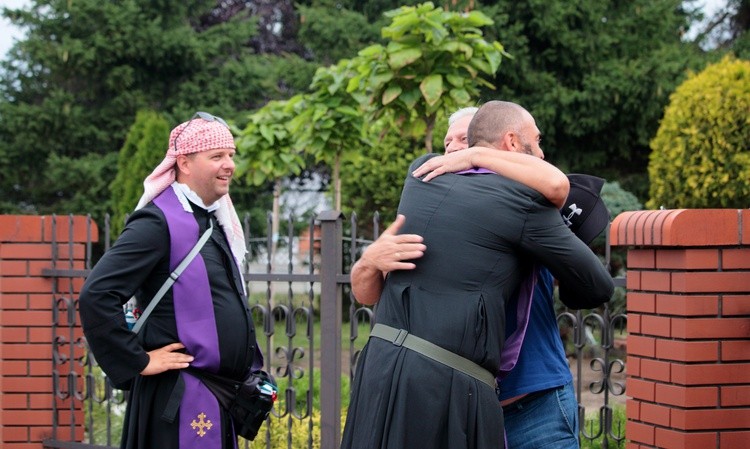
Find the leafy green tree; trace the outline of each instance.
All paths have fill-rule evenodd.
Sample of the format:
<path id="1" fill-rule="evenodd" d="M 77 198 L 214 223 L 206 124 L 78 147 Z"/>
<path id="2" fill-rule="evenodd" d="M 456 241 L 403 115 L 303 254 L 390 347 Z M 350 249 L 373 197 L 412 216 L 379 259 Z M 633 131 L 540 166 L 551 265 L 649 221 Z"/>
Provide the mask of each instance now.
<path id="1" fill-rule="evenodd" d="M 385 117 L 371 126 L 373 144 L 362 147 L 358 154 L 346 153 L 343 159 L 342 172 L 355 175 L 342 177 L 342 189 L 345 193 L 343 209 L 346 213 L 357 212 L 360 226 L 365 236 L 370 229 L 374 213 L 378 212 L 384 223 L 389 223 L 394 219 L 409 165 L 419 155 L 425 153 L 418 141 L 403 137 L 396 133 L 384 133 L 378 138 L 382 130 L 394 127 L 394 123 L 382 123 L 389 118 Z"/>
<path id="2" fill-rule="evenodd" d="M 349 82 L 348 91 L 364 105 L 369 114 L 364 138 L 370 145 L 363 145 L 357 153 L 353 152 L 345 154 L 342 172 L 367 175 L 341 177 L 345 211 L 358 211 L 360 222 L 367 229 L 376 210 L 387 223 L 394 217 L 408 166 L 420 153 L 432 151 L 434 142 L 442 142 L 443 135 L 435 136 L 434 129 L 445 132 L 447 115 L 470 104 L 479 95 L 480 87 L 493 87 L 483 77 L 493 75 L 498 68 L 504 52 L 501 43 L 484 41 L 480 27 L 491 24 L 491 20 L 478 11 L 462 14 L 437 8 L 431 2 L 412 7 L 403 7 L 385 14 L 391 21 L 382 31 L 386 43 L 366 47 L 352 61 L 358 72 Z"/>
<path id="3" fill-rule="evenodd" d="M 119 154 L 117 164 L 117 175 L 110 185 L 112 208 L 111 228 L 114 235 L 119 234 L 123 228 L 125 217 L 132 212 L 143 193 L 143 181 L 162 160 L 166 152 L 166 145 L 169 139 L 170 129 L 168 122 L 162 115 L 154 111 L 144 110 L 137 113 L 135 121 L 128 134 L 124 145 Z"/>
<path id="4" fill-rule="evenodd" d="M 236 140 L 238 148 L 237 165 L 237 174 L 246 178 L 253 185 L 259 186 L 270 181 L 274 182 L 290 175 L 300 175 L 305 165 L 305 161 L 288 127 L 289 123 L 294 117 L 294 105 L 302 99 L 299 95 L 287 101 L 271 101 L 250 115 L 248 123 Z"/>
<path id="5" fill-rule="evenodd" d="M 76 159 L 61 156 L 54 152 L 49 154 L 45 160 L 39 161 L 40 165 L 48 167 L 39 173 L 40 189 L 58 194 L 59 198 L 57 203 L 61 212 L 81 210 L 95 218 L 103 217 L 109 210 L 109 202 L 99 202 L 97 198 L 105 197 L 110 180 L 114 177 L 117 164 L 117 153 L 109 153 L 103 156 L 96 154 L 88 154 Z"/>
<path id="6" fill-rule="evenodd" d="M 673 94 L 661 125 L 651 144 L 652 150 L 648 171 L 651 182 L 649 208 L 664 206 L 668 208 L 747 208 L 750 196 L 750 113 L 750 61 L 726 57 L 719 62 L 711 65 L 701 72 L 688 78 Z"/>
<path id="7" fill-rule="evenodd" d="M 478 96 L 480 86 L 494 88 L 483 76 L 494 76 L 505 53 L 499 41 L 487 42 L 482 36 L 481 27 L 493 24 L 492 20 L 477 10 L 463 14 L 444 10 L 427 1 L 415 7 L 404 7 L 385 13 L 392 22 L 381 31 L 387 45 L 374 44 L 361 50 L 355 60 L 358 73 L 350 81 L 348 90 L 368 97 L 373 118 L 392 113 L 404 135 L 423 136 L 425 148 L 431 153 L 435 121 L 440 112 L 451 111 L 466 105 Z"/>
<path id="8" fill-rule="evenodd" d="M 300 97 L 294 106 L 295 116 L 289 123 L 289 129 L 294 135 L 298 146 L 314 157 L 317 162 L 324 162 L 333 168 L 334 206 L 337 210 L 341 210 L 341 158 L 346 151 L 355 157 L 370 143 L 363 137 L 365 124 L 364 117 L 365 113 L 354 96 L 347 92 L 347 84 L 356 70 L 352 60 L 342 60 L 336 65 L 318 70 L 311 85 L 312 92 Z"/>
<path id="9" fill-rule="evenodd" d="M 513 57 L 505 60 L 494 81 L 498 89 L 496 93 L 485 91 L 481 99 L 501 98 L 517 102 L 527 108 L 535 117 L 544 137 L 543 146 L 547 159 L 565 171 L 597 174 L 611 180 L 616 180 L 642 200 L 647 198 L 646 167 L 648 163 L 649 141 L 655 134 L 669 95 L 686 75 L 688 69 L 699 69 L 704 63 L 703 51 L 694 43 L 683 40 L 685 33 L 696 16 L 683 0 L 602 0 L 598 1 L 578 0 L 500 0 L 478 7 L 495 21 L 486 32 L 488 36 L 500 40 Z"/>
<path id="10" fill-rule="evenodd" d="M 107 183 L 115 177 L 114 157 L 123 144 L 139 109 L 162 111 L 172 126 L 203 109 L 245 126 L 248 112 L 276 99 L 287 99 L 307 89 L 318 66 L 352 56 L 364 44 L 380 42 L 385 55 L 368 55 L 377 63 L 359 93 L 373 97 L 372 107 L 385 121 L 368 118 L 365 137 L 375 146 L 362 149 L 379 157 L 401 148 L 406 162 L 430 142 L 440 143 L 445 114 L 462 105 L 460 91 L 442 71 L 442 107 L 431 103 L 439 91 L 435 76 L 423 85 L 431 101 L 403 74 L 430 60 L 427 53 L 413 63 L 392 69 L 390 62 L 403 63 L 404 50 L 435 48 L 443 30 L 455 31 L 444 21 L 433 30 L 428 19 L 455 17 L 470 29 L 461 38 L 503 42 L 514 58 L 503 61 L 504 69 L 489 76 L 480 70 L 477 77 L 500 87 L 497 93 L 478 80 L 479 91 L 468 92 L 469 104 L 500 97 L 521 103 L 535 115 L 545 135 L 545 149 L 550 160 L 567 170 L 595 173 L 619 182 L 645 200 L 646 154 L 669 94 L 682 78 L 686 68 L 701 68 L 703 51 L 683 38 L 695 15 L 688 0 L 583 1 L 501 0 L 491 1 L 443 0 L 430 10 L 425 4 L 397 10 L 387 16 L 382 13 L 404 5 L 419 5 L 415 0 L 314 0 L 267 2 L 199 0 L 124 0 L 116 2 L 32 0 L 28 8 L 2 11 L 27 33 L 3 61 L 0 92 L 0 211 L 36 213 L 105 211 L 109 206 Z M 233 184 L 232 193 L 236 205 L 251 210 L 271 202 L 244 178 Z M 495 22 L 490 26 L 471 25 L 474 7 Z M 729 0 L 729 5 L 739 5 L 735 30 L 747 29 L 741 19 L 747 0 Z M 465 56 L 455 51 L 433 71 L 445 70 Z M 413 30 L 400 34 L 408 26 L 411 11 L 426 11 Z M 731 48 L 738 52 L 747 47 L 747 33 L 740 32 Z M 74 167 L 78 175 L 74 180 L 59 168 Z M 372 31 L 383 26 L 391 30 L 378 39 Z M 421 110 L 407 108 L 416 92 Z M 389 176 L 400 181 L 406 167 L 400 168 Z M 390 70 L 397 75 L 386 82 L 380 75 Z M 306 170 L 320 169 L 309 162 Z"/>
<path id="11" fill-rule="evenodd" d="M 298 37 L 319 64 L 326 66 L 337 63 L 338 61 L 352 57 L 363 47 L 379 40 L 380 28 L 369 22 L 365 16 L 345 8 L 338 4 L 322 6 L 300 6 L 300 28 Z"/>
<path id="12" fill-rule="evenodd" d="M 138 109 L 152 109 L 164 112 L 173 124 L 191 116 L 197 110 L 206 110 L 229 119 L 243 117 L 243 111 L 257 107 L 274 98 L 285 98 L 308 86 L 317 65 L 294 55 L 258 54 L 253 46 L 263 47 L 267 42 L 256 39 L 256 19 L 246 4 L 234 9 L 236 2 L 217 2 L 213 0 L 165 1 L 125 0 L 116 2 L 35 0 L 24 10 L 3 10 L 3 14 L 24 30 L 27 37 L 16 45 L 2 64 L 0 83 L 0 186 L 3 191 L 2 211 L 51 212 L 88 212 L 91 203 L 105 209 L 109 206 L 108 189 L 91 187 L 78 191 L 79 185 L 63 176 L 51 180 L 48 174 L 56 169 L 51 162 L 75 167 L 84 179 L 103 176 L 96 184 L 106 185 L 113 177 L 115 166 L 101 167 L 99 159 L 112 161 L 123 144 Z M 272 47 L 280 51 L 290 47 Z"/>
<path id="13" fill-rule="evenodd" d="M 289 129 L 289 124 L 294 116 L 294 105 L 302 100 L 299 95 L 287 101 L 271 101 L 257 111 L 250 115 L 248 124 L 240 133 L 236 140 L 238 151 L 236 158 L 236 174 L 254 186 L 273 185 L 272 230 L 274 236 L 278 235 L 280 215 L 280 199 L 282 182 L 286 177 L 301 174 L 306 166 L 307 162 L 298 146 L 294 135 Z"/>

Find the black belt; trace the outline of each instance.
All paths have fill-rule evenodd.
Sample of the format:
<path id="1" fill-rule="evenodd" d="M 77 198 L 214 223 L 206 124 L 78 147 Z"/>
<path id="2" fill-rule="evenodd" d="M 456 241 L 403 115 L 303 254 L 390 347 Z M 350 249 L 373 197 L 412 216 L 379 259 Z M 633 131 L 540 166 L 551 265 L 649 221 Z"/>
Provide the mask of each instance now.
<path id="1" fill-rule="evenodd" d="M 562 387 L 554 387 L 546 389 L 537 391 L 529 393 L 513 402 L 504 406 L 502 410 L 507 411 L 516 407 L 524 406 L 540 397 L 545 395 L 558 389 Z"/>
<path id="2" fill-rule="evenodd" d="M 429 358 L 470 376 L 484 383 L 494 389 L 496 388 L 496 383 L 495 376 L 487 370 L 473 362 L 467 359 L 430 342 L 414 335 L 403 329 L 398 329 L 382 324 L 375 324 L 371 332 L 370 336 L 379 338 L 390 342 L 397 346 L 402 346 L 419 353 Z"/>

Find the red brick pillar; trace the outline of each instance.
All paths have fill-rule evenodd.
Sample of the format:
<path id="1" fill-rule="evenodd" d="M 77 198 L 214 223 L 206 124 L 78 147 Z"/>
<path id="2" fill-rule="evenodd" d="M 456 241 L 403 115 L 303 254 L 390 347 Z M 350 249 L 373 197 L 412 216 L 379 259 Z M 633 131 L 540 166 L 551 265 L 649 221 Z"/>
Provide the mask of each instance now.
<path id="1" fill-rule="evenodd" d="M 668 210 L 627 212 L 617 216 L 612 225 L 611 240 L 613 246 L 628 246 L 627 263 L 628 356 L 627 361 L 627 449 L 661 448 L 701 448 L 750 449 L 750 210 L 699 210 Z"/>
<path id="2" fill-rule="evenodd" d="M 4 449 L 40 449 L 42 440 L 53 437 L 53 422 L 57 421 L 57 437 L 70 441 L 83 441 L 84 418 L 81 399 L 83 382 L 81 378 L 84 350 L 74 302 L 83 283 L 83 277 L 76 277 L 74 272 L 85 269 L 86 247 L 88 221 L 86 217 L 14 216 L 0 214 L 0 446 Z M 69 270 L 68 277 L 50 277 L 50 269 Z M 97 237 L 96 225 L 91 224 L 91 239 L 95 241 Z M 58 385 L 58 397 L 52 393 L 55 381 Z M 53 351 L 60 357 L 53 364 Z"/>

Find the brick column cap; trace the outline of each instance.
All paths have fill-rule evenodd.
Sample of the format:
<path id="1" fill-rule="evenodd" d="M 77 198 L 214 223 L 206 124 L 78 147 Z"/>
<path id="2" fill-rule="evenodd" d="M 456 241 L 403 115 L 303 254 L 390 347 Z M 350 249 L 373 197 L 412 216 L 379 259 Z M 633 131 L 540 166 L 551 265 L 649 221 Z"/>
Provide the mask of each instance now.
<path id="1" fill-rule="evenodd" d="M 87 234 L 87 224 L 90 220 L 91 241 L 98 241 L 98 228 L 95 222 L 86 216 L 78 215 L 57 215 L 53 216 L 35 215 L 0 215 L 0 242 L 29 243 L 51 242 L 53 237 L 52 233 L 53 221 L 55 225 L 55 242 L 70 242 L 72 224 L 72 241 L 84 243 L 89 241 Z"/>
<path id="2" fill-rule="evenodd" d="M 722 246 L 750 244 L 750 209 L 675 209 L 673 210 L 650 210 L 623 212 L 616 217 L 611 225 L 610 240 L 612 246 Z"/>

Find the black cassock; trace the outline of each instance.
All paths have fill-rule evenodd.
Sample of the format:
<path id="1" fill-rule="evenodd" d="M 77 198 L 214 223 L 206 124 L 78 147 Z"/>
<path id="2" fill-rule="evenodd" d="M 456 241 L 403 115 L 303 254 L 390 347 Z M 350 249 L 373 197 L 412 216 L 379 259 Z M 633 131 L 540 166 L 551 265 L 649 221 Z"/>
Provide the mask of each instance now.
<path id="1" fill-rule="evenodd" d="M 532 260 L 548 267 L 560 282 L 562 299 L 573 308 L 591 308 L 610 299 L 613 289 L 612 279 L 598 259 L 563 223 L 560 213 L 540 194 L 521 184 L 495 174 L 445 174 L 425 183 L 410 176 L 406 180 L 398 211 L 407 218 L 401 232 L 422 235 L 427 249 L 423 257 L 416 261 L 416 270 L 391 272 L 387 277 L 375 316 L 375 322 L 402 329 L 471 360 L 493 373 L 497 372 L 499 357 L 504 341 L 505 305 L 527 272 Z M 359 359 L 342 444 L 343 449 L 498 449 L 503 447 L 503 422 L 502 409 L 493 388 L 475 379 L 413 351 L 378 338 L 370 338 Z M 427 155 L 412 163 L 409 173 L 426 160 Z"/>
<path id="2" fill-rule="evenodd" d="M 170 250 L 170 236 L 164 213 L 152 203 L 131 215 L 124 231 L 113 246 L 96 265 L 86 282 L 80 296 L 80 313 L 87 340 L 97 360 L 115 386 L 132 386 L 123 429 L 122 447 L 129 449 L 178 449 L 178 433 L 179 415 L 172 423 L 163 417 L 178 378 L 178 372 L 173 370 L 156 376 L 138 376 L 149 362 L 146 352 L 179 341 L 171 288 L 153 311 L 137 338 L 126 326 L 121 306 L 135 293 L 143 310 L 169 274 Z M 209 219 L 214 220 L 214 232 L 200 252 L 206 266 L 218 333 L 220 364 L 218 374 L 238 380 L 246 376 L 254 360 L 256 338 L 239 271 L 233 259 L 222 229 L 207 211 L 191 203 L 201 235 L 208 227 Z M 222 409 L 223 449 L 234 448 L 234 440 L 227 414 Z"/>

